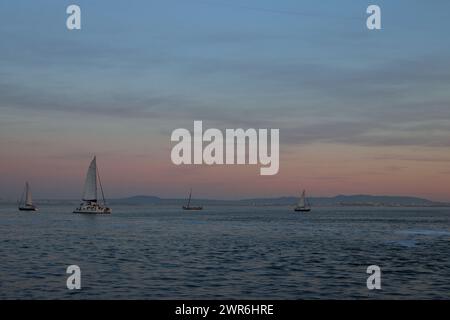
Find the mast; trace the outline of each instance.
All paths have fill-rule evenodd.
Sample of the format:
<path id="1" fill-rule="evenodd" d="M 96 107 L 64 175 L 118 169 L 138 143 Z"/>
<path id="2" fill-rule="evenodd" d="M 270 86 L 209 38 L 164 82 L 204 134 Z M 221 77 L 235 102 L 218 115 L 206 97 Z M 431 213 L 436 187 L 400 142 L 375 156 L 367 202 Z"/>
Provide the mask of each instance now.
<path id="1" fill-rule="evenodd" d="M 32 201 L 31 190 L 29 186 L 29 184 L 30 183 L 26 182 L 26 200 L 25 205 L 30 206 L 32 206 Z"/>
<path id="2" fill-rule="evenodd" d="M 189 207 L 191 201 L 192 189 L 192 187 L 190 190 L 188 202 L 187 207 Z"/>
<path id="3" fill-rule="evenodd" d="M 97 175 L 99 183 L 102 196 L 104 206 L 105 204 L 106 206 L 106 202 L 103 189 L 102 186 L 101 179 L 100 181 L 100 176 L 98 168 L 97 169 Z"/>
<path id="4" fill-rule="evenodd" d="M 305 191 L 304 189 L 299 200 L 298 206 L 302 208 L 306 207 L 305 206 Z"/>
<path id="5" fill-rule="evenodd" d="M 18 203 L 19 208 L 24 202 L 24 197 L 26 193 L 26 185 L 21 195 L 20 201 Z"/>

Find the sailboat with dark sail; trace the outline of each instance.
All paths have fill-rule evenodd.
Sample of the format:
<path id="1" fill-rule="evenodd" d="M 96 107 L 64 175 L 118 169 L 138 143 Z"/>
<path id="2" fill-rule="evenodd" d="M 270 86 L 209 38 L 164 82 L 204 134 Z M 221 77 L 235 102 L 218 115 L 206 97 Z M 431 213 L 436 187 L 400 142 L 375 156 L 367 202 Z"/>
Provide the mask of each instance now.
<path id="1" fill-rule="evenodd" d="M 304 189 L 297 205 L 294 209 L 294 211 L 299 212 L 309 212 L 311 211 L 311 207 L 306 197 L 306 193 Z"/>
<path id="2" fill-rule="evenodd" d="M 192 190 L 191 188 L 189 195 L 189 197 L 187 205 L 182 206 L 182 209 L 185 210 L 201 210 L 204 208 L 201 206 L 190 206 L 192 194 Z"/>
<path id="3" fill-rule="evenodd" d="M 18 209 L 21 211 L 36 211 L 38 210 L 36 206 L 34 205 L 32 200 L 31 189 L 28 182 L 26 182 L 25 189 L 23 193 L 20 201 L 18 205 Z"/>
<path id="4" fill-rule="evenodd" d="M 74 210 L 73 213 L 88 214 L 111 214 L 112 210 L 106 206 L 106 203 L 102 186 L 99 174 L 97 168 L 96 157 L 94 157 L 90 164 L 87 172 L 82 200 L 83 200 L 79 207 Z M 98 184 L 100 187 L 102 200 L 101 204 L 98 200 Z"/>

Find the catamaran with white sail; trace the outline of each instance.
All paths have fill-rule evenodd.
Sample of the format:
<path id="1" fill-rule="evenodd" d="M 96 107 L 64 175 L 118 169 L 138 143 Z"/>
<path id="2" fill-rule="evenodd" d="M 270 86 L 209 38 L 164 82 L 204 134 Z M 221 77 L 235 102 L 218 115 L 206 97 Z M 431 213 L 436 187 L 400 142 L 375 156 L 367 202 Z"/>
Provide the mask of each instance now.
<path id="1" fill-rule="evenodd" d="M 100 176 L 97 169 L 96 157 L 94 157 L 90 164 L 87 172 L 82 200 L 83 200 L 79 207 L 74 210 L 73 213 L 88 214 L 109 214 L 113 211 L 105 205 L 106 203 L 103 190 L 101 183 Z M 102 203 L 98 203 L 98 184 L 100 187 L 102 198 Z"/>
<path id="2" fill-rule="evenodd" d="M 20 201 L 18 205 L 18 209 L 21 211 L 36 211 L 38 210 L 36 206 L 34 205 L 33 204 L 31 192 L 31 189 L 28 182 L 26 182 L 25 189 L 23 193 Z"/>
<path id="3" fill-rule="evenodd" d="M 299 212 L 309 212 L 311 211 L 311 207 L 306 197 L 306 193 L 304 189 L 297 205 L 294 209 L 294 211 Z"/>

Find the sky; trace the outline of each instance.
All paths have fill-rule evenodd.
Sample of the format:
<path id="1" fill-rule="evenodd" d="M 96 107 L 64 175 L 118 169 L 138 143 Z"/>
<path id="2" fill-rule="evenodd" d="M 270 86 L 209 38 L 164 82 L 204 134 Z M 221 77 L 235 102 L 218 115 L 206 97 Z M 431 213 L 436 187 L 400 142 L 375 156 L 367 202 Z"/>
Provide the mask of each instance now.
<path id="1" fill-rule="evenodd" d="M 77 199 L 81 196 L 85 173 L 91 158 L 96 155 L 106 196 L 112 198 L 136 195 L 154 195 L 164 197 L 185 197 L 191 186 L 196 197 L 227 199 L 295 195 L 305 188 L 311 196 L 332 196 L 341 194 L 409 195 L 450 202 L 450 43 L 448 39 L 450 2 L 446 0 L 424 1 L 412 0 L 394 1 L 204 0 L 104 1 L 80 0 L 28 1 L 0 1 L 0 199 L 15 199 L 20 196 L 25 181 L 30 181 L 35 198 Z M 280 172 L 274 176 L 260 176 L 258 166 L 175 166 L 170 159 L 172 131 L 179 128 L 193 129 L 193 120 L 202 120 L 204 128 L 280 128 Z M 370 31 L 366 28 L 366 7 L 371 4 L 380 5 L 382 12 L 382 30 Z M 66 6 L 77 3 L 81 8 L 82 30 L 69 31 L 66 27 Z"/>

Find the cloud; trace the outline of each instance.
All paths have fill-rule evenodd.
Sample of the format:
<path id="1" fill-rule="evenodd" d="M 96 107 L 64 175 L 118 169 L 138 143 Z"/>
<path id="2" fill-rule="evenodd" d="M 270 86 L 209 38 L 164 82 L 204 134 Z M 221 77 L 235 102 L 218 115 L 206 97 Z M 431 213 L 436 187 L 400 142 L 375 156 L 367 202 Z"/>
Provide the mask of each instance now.
<path id="1" fill-rule="evenodd" d="M 232 28 L 220 23 L 214 24 L 205 16 L 194 26 L 188 25 L 189 20 L 166 30 L 129 20 L 120 22 L 121 33 L 108 33 L 103 24 L 113 18 L 101 16 L 97 24 L 90 25 L 88 33 L 46 32 L 51 26 L 46 24 L 44 31 L 34 34 L 10 27 L 0 30 L 6 44 L 0 54 L 0 108 L 3 115 L 44 114 L 64 114 L 96 117 L 100 121 L 131 119 L 148 119 L 149 125 L 159 126 L 164 134 L 176 127 L 189 125 L 194 120 L 205 120 L 205 125 L 224 128 L 279 128 L 281 141 L 288 145 L 320 142 L 370 146 L 424 146 L 449 147 L 450 125 L 450 60 L 443 47 L 440 53 L 419 54 L 420 50 L 410 52 L 407 57 L 394 54 L 383 40 L 372 42 L 374 48 L 379 44 L 380 59 L 370 48 L 360 48 L 374 39 L 351 30 L 332 31 L 315 39 L 318 34 L 289 28 L 291 24 L 268 30 L 262 25 L 245 28 L 240 24 Z M 282 9 L 278 6 L 235 6 L 225 2 L 205 1 L 213 5 L 234 7 L 240 10 L 273 14 L 280 16 L 304 14 L 316 16 L 306 4 L 304 10 Z M 325 12 L 317 14 L 320 21 L 330 13 L 338 19 L 347 7 L 338 8 L 331 6 Z M 210 29 L 200 30 L 204 24 L 212 24 Z M 109 13 L 115 18 L 121 15 L 119 11 Z M 225 22 L 227 16 L 213 16 Z M 92 8 L 96 14 L 101 8 Z M 139 11 L 139 18 L 146 15 Z M 335 44 L 344 38 L 343 44 Z"/>
<path id="2" fill-rule="evenodd" d="M 130 87 L 125 87 L 118 91 L 105 92 L 99 89 L 84 89 L 87 93 L 74 89 L 53 90 L 49 87 L 42 89 L 23 84 L 13 83 L 3 74 L 0 80 L 0 107 L 17 110 L 26 109 L 50 112 L 63 112 L 121 118 L 156 119 L 177 125 L 195 120 L 204 120 L 208 126 L 272 128 L 281 128 L 281 142 L 288 144 L 296 144 L 320 142 L 376 146 L 414 145 L 444 147 L 450 146 L 450 96 L 443 87 L 450 82 L 450 71 L 440 58 L 405 63 L 387 63 L 381 66 L 374 66 L 351 70 L 323 65 L 294 65 L 284 64 L 267 66 L 256 63 L 231 62 L 209 63 L 200 62 L 197 72 L 209 74 L 216 72 L 220 75 L 225 72 L 243 76 L 254 82 L 249 86 L 283 90 L 285 95 L 268 91 L 252 96 L 252 90 L 246 95 L 214 99 L 214 94 L 209 94 L 204 97 L 187 94 L 160 94 Z M 298 95 L 293 94 L 293 82 L 298 84 Z M 242 90 L 248 88 L 244 80 Z"/>
<path id="3" fill-rule="evenodd" d="M 382 160 L 380 161 L 393 160 L 409 161 L 413 162 L 438 162 L 449 163 L 450 165 L 450 157 L 441 156 L 437 155 L 413 156 L 407 156 L 399 154 L 383 154 L 385 155 L 374 156 L 376 157 L 372 157 L 369 159 Z"/>

